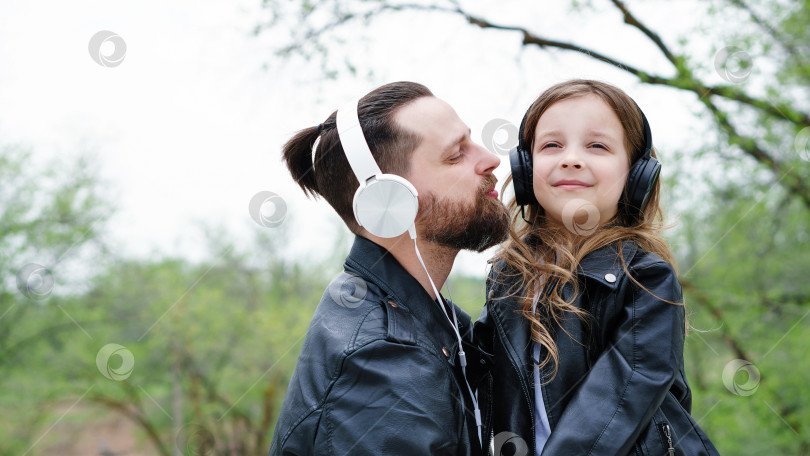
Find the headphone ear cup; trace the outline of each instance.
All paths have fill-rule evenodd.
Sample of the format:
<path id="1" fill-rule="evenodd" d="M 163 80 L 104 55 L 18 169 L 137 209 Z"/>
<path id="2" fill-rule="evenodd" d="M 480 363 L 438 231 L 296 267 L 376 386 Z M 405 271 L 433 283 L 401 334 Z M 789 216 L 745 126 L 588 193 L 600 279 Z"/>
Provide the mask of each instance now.
<path id="1" fill-rule="evenodd" d="M 626 202 L 629 205 L 634 216 L 638 217 L 644 209 L 651 195 L 660 174 L 661 165 L 654 156 L 640 158 L 633 166 L 630 171 L 626 186 Z"/>
<path id="2" fill-rule="evenodd" d="M 516 198 L 516 204 L 521 205 L 538 204 L 533 188 L 533 172 L 531 154 L 527 151 L 519 146 L 514 148 L 510 152 L 510 163 L 512 174 L 512 180 Z"/>
<path id="3" fill-rule="evenodd" d="M 415 219 L 418 212 L 418 193 L 411 183 L 399 176 L 388 174 L 380 174 L 358 189 L 354 196 L 353 205 L 355 217 L 359 224 L 373 235 L 384 238 L 392 238 L 401 235 L 414 225 Z"/>

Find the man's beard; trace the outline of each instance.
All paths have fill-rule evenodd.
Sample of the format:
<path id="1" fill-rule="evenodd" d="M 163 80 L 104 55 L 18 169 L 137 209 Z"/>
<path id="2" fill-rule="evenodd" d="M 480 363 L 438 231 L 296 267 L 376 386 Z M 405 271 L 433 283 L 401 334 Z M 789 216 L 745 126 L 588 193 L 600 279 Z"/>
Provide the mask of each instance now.
<path id="1" fill-rule="evenodd" d="M 501 202 L 494 198 L 490 198 L 485 195 L 493 186 L 496 180 L 491 174 L 482 184 L 477 191 L 474 203 L 451 201 L 445 198 L 439 199 L 435 194 L 430 193 L 421 198 L 419 202 L 419 215 L 417 219 L 422 222 L 423 230 L 423 238 L 437 244 L 456 249 L 480 252 L 505 240 L 508 234 L 509 224 L 508 211 Z"/>

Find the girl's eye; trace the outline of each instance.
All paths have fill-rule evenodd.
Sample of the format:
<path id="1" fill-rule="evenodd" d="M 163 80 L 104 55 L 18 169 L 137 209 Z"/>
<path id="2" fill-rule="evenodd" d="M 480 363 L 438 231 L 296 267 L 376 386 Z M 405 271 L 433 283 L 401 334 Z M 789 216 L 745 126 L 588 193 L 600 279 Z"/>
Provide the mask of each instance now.
<path id="1" fill-rule="evenodd" d="M 607 146 L 601 143 L 594 143 L 590 145 L 590 147 L 595 148 L 606 150 L 607 150 Z"/>
<path id="2" fill-rule="evenodd" d="M 558 143 L 554 142 L 548 142 L 550 143 L 543 144 L 540 149 L 541 150 L 551 149 L 555 148 L 559 148 L 562 146 Z"/>

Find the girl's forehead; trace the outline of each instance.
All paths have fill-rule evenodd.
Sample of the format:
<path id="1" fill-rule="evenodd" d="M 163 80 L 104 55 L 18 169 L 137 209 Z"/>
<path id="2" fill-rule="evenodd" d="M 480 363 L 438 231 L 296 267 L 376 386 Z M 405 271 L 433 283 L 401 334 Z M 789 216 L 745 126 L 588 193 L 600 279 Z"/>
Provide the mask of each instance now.
<path id="1" fill-rule="evenodd" d="M 561 128 L 571 125 L 580 125 L 584 124 L 597 125 L 610 129 L 618 128 L 621 132 L 622 128 L 621 123 L 615 111 L 600 97 L 594 93 L 562 99 L 553 103 L 544 111 L 538 120 L 537 128 Z"/>
<path id="2" fill-rule="evenodd" d="M 599 95 L 592 93 L 587 94 L 574 95 L 555 101 L 549 105 L 541 116 L 541 118 L 550 111 L 554 111 L 563 109 L 568 110 L 588 110 L 598 108 L 614 111 Z"/>

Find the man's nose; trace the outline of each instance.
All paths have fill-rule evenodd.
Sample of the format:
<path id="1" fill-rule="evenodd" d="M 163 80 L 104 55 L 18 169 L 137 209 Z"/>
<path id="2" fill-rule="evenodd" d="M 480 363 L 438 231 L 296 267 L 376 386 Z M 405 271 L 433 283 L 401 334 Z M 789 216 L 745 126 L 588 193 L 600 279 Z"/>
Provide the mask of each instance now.
<path id="1" fill-rule="evenodd" d="M 480 145 L 475 144 L 475 147 L 479 155 L 476 165 L 476 172 L 479 174 L 491 174 L 501 164 L 501 158 L 487 149 Z"/>

